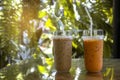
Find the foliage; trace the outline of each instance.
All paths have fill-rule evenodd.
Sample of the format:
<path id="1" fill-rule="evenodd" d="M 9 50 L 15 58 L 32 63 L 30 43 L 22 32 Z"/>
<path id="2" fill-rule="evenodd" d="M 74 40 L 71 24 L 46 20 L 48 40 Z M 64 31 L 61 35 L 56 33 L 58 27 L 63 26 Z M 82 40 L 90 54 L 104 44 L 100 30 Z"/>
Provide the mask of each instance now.
<path id="1" fill-rule="evenodd" d="M 103 0 L 105 1 L 99 0 L 94 1 L 90 0 L 58 0 L 51 5 L 50 2 L 46 3 L 47 4 L 45 9 L 43 9 L 45 12 L 46 7 L 47 9 L 45 14 L 48 15 L 49 18 L 47 19 L 51 19 L 52 23 L 49 22 L 49 24 L 50 24 L 54 23 L 52 24 L 57 28 L 55 29 L 60 30 L 62 25 L 62 28 L 63 26 L 65 30 L 70 30 L 74 32 L 73 35 L 74 38 L 73 43 L 73 54 L 76 54 L 75 58 L 76 57 L 81 57 L 79 56 L 83 55 L 83 46 L 81 38 L 81 31 L 78 30 L 89 29 L 90 29 L 91 21 L 92 19 L 93 24 L 94 25 L 92 25 L 94 29 L 103 29 L 105 33 L 104 44 L 104 57 L 111 57 L 111 54 L 112 50 L 111 50 L 113 42 L 113 33 L 112 22 L 113 18 L 112 13 L 112 0 Z M 87 14 L 89 13 L 90 15 Z M 91 16 L 91 20 L 90 18 Z M 78 33 L 75 33 L 76 32 Z"/>
<path id="2" fill-rule="evenodd" d="M 92 19 L 94 29 L 102 29 L 105 31 L 105 35 L 104 42 L 105 42 L 104 49 L 104 57 L 111 57 L 111 48 L 113 43 L 113 39 L 112 34 L 113 34 L 112 29 L 112 22 L 113 18 L 112 13 L 112 0 L 54 0 L 46 0 L 48 1 L 42 0 L 4 0 L 0 1 L 0 63 L 0 68 L 4 66 L 17 58 L 17 60 L 21 60 L 26 59 L 25 56 L 29 56 L 26 58 L 36 55 L 38 56 L 42 54 L 42 56 L 46 57 L 50 57 L 38 46 L 39 39 L 41 41 L 40 46 L 51 48 L 51 38 L 50 33 L 53 33 L 54 31 L 63 29 L 67 30 L 71 30 L 73 33 L 72 35 L 74 38 L 72 43 L 73 47 L 73 56 L 76 57 L 81 57 L 83 54 L 83 48 L 82 40 L 81 38 L 82 34 L 81 30 L 85 29 L 89 29 Z M 87 14 L 89 13 L 90 15 Z"/>
<path id="3" fill-rule="evenodd" d="M 1 61 L 0 66 L 0 68 L 4 66 L 8 63 L 8 60 L 10 63 L 11 54 L 14 56 L 17 52 L 16 48 L 15 47 L 12 43 L 13 40 L 14 42 L 18 43 L 19 29 L 18 31 L 19 27 L 19 15 L 21 11 L 20 12 L 21 4 L 18 2 L 19 3 L 15 2 L 13 1 L 15 0 L 3 0 L 1 1 L 0 2 L 0 63 Z"/>

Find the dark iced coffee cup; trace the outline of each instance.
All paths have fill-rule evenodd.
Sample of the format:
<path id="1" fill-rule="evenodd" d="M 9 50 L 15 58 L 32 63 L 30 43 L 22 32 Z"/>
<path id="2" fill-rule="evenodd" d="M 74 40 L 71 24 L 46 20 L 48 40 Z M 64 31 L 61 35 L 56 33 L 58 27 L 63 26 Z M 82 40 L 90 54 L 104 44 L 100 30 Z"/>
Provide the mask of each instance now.
<path id="1" fill-rule="evenodd" d="M 54 57 L 55 67 L 58 73 L 59 72 L 69 72 L 69 71 L 71 67 L 71 62 L 72 48 L 72 37 L 70 35 L 70 31 L 65 31 L 67 32 L 63 31 L 58 31 L 54 33 L 53 42 L 53 49 Z"/>

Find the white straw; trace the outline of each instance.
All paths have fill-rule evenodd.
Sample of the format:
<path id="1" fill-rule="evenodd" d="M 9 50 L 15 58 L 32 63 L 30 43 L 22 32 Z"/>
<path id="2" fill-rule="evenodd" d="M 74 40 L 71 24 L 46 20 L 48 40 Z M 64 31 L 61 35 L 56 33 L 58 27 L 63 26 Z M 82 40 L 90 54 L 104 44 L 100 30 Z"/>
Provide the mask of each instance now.
<path id="1" fill-rule="evenodd" d="M 93 25 L 93 21 L 91 16 L 86 6 L 85 5 L 85 9 L 90 20 L 90 36 L 92 36 Z"/>

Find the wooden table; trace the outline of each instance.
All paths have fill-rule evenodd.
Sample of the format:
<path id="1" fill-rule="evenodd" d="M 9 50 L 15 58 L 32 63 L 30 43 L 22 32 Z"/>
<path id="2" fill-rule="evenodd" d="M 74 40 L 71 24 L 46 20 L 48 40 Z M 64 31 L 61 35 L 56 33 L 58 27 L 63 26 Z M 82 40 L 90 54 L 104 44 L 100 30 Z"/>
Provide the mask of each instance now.
<path id="1" fill-rule="evenodd" d="M 4 68 L 0 70 L 0 80 L 55 80 L 55 77 L 57 78 L 56 80 L 120 80 L 120 59 L 104 59 L 104 64 L 102 72 L 98 73 L 87 73 L 86 69 L 85 71 L 84 63 L 84 59 L 82 58 L 78 59 L 72 59 L 72 66 L 69 73 L 56 73 L 56 71 L 54 67 L 54 64 L 52 64 L 53 60 L 54 59 L 48 59 L 45 61 L 44 61 L 40 59 L 31 59 L 23 61 L 17 64 L 14 64 L 10 66 Z"/>

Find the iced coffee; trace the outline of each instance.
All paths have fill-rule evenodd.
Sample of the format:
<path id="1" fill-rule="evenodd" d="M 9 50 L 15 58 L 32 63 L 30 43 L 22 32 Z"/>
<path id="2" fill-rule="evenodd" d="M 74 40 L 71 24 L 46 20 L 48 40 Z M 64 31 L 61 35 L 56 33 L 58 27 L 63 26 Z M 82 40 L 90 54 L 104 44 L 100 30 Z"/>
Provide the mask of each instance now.
<path id="1" fill-rule="evenodd" d="M 71 66 L 71 62 L 72 48 L 72 40 L 71 36 L 67 36 L 66 34 L 60 33 L 62 34 L 58 34 L 53 37 L 53 49 L 54 57 L 55 67 L 58 72 L 69 72 Z"/>

